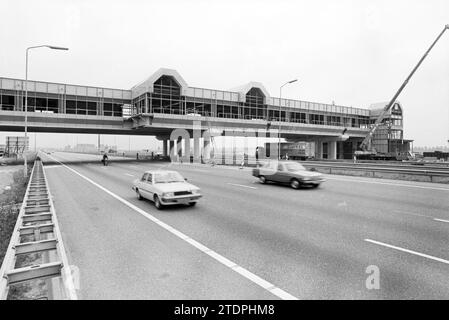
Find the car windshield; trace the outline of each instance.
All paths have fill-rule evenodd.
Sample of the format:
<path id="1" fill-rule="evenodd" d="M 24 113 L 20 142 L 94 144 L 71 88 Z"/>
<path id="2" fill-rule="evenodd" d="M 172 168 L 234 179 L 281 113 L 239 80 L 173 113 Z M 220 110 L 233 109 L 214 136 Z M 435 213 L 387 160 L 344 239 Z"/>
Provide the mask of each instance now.
<path id="1" fill-rule="evenodd" d="M 154 182 L 157 183 L 165 183 L 180 182 L 184 182 L 184 178 L 177 172 L 163 172 L 159 173 L 156 173 L 154 177 Z"/>
<path id="2" fill-rule="evenodd" d="M 302 171 L 306 170 L 304 166 L 298 163 L 293 162 L 291 163 L 286 163 L 285 166 L 286 170 L 290 172 L 298 171 Z"/>

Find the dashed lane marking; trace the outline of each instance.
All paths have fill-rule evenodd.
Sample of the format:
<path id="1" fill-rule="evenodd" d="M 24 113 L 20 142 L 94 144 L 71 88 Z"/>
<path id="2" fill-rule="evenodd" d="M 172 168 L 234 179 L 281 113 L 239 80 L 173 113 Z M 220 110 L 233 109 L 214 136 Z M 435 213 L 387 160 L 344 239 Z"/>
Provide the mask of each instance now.
<path id="1" fill-rule="evenodd" d="M 238 184 L 230 183 L 226 183 L 229 185 L 241 187 L 252 189 L 258 189 L 255 187 L 249 186 Z"/>
<path id="2" fill-rule="evenodd" d="M 411 250 L 392 245 L 378 241 L 373 240 L 369 239 L 363 239 L 366 241 L 375 244 L 393 249 L 404 252 L 408 253 L 422 257 L 429 259 L 447 264 L 449 264 L 449 261 L 444 259 L 433 256 L 426 254 L 421 253 Z"/>
<path id="3" fill-rule="evenodd" d="M 362 183 L 377 184 L 394 186 L 403 187 L 413 188 L 426 189 L 434 190 L 447 191 L 449 192 L 449 188 L 436 187 L 430 186 L 425 186 L 408 184 L 394 183 L 376 181 L 372 181 L 355 179 L 348 179 L 338 178 L 334 176 L 326 175 L 325 174 L 326 179 L 333 180 L 341 181 L 356 182 Z"/>

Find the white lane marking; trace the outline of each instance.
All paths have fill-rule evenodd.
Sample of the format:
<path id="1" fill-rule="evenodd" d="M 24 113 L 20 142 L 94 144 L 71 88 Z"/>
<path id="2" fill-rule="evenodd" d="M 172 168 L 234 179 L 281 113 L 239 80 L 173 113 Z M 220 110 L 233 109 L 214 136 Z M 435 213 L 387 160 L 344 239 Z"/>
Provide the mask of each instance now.
<path id="1" fill-rule="evenodd" d="M 398 210 L 392 210 L 395 212 L 402 214 L 410 215 L 415 216 L 422 217 L 434 220 L 435 221 L 444 222 L 449 223 L 449 220 L 440 219 L 435 217 L 414 213 L 407 212 Z"/>
<path id="2" fill-rule="evenodd" d="M 279 288 L 274 285 L 228 259 L 184 234 L 178 230 L 160 220 L 129 202 L 87 177 L 75 170 L 62 163 L 61 164 L 66 168 L 92 184 L 110 195 L 127 206 L 158 225 L 169 232 L 211 257 L 220 263 L 243 276 L 243 277 L 260 286 L 274 295 L 284 300 L 299 300 L 296 297 Z"/>
<path id="3" fill-rule="evenodd" d="M 227 183 L 227 184 L 235 186 L 247 188 L 252 189 L 256 189 L 258 188 L 244 185 L 231 183 Z"/>
<path id="4" fill-rule="evenodd" d="M 132 177 L 136 177 L 134 175 L 127 173 L 123 173 L 126 175 Z"/>
<path id="5" fill-rule="evenodd" d="M 51 165 L 47 166 L 44 166 L 45 170 L 46 169 L 61 168 L 63 166 L 59 165 Z"/>
<path id="6" fill-rule="evenodd" d="M 436 218 L 433 219 L 433 220 L 446 223 L 449 223 L 449 220 L 440 219 Z"/>
<path id="7" fill-rule="evenodd" d="M 392 211 L 397 213 L 409 215 L 421 217 L 428 218 L 432 219 L 433 217 L 426 215 L 415 213 L 402 211 L 400 210 L 394 210 Z"/>
<path id="8" fill-rule="evenodd" d="M 364 239 L 365 241 L 382 246 L 401 251 L 419 256 L 423 257 L 440 262 L 447 264 L 449 264 L 449 261 L 444 259 L 429 255 L 421 253 L 411 250 L 395 246 L 381 242 L 369 239 Z"/>
<path id="9" fill-rule="evenodd" d="M 386 182 L 373 181 L 369 181 L 354 179 L 345 179 L 333 177 L 326 175 L 326 178 L 331 180 L 335 180 L 352 182 L 356 182 L 374 184 L 389 185 L 393 186 L 406 187 L 415 188 L 426 189 L 435 190 L 448 191 L 449 193 L 449 188 L 434 187 L 428 186 L 411 185 L 407 184 L 392 183 Z"/>

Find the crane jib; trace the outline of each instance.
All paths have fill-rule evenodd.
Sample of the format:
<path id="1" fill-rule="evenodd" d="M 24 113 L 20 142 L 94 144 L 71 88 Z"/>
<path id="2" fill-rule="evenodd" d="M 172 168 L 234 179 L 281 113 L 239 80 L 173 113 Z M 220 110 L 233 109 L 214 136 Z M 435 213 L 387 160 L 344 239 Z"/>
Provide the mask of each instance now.
<path id="1" fill-rule="evenodd" d="M 376 120 L 373 126 L 360 145 L 360 148 L 365 151 L 370 139 L 379 125 L 383 119 L 385 115 L 395 103 L 397 98 L 405 87 L 413 75 L 419 67 L 431 50 L 435 45 L 447 29 L 449 29 L 449 24 L 444 26 L 444 28 L 438 36 L 419 61 L 405 80 L 399 89 L 389 103 L 385 107 L 379 116 Z"/>

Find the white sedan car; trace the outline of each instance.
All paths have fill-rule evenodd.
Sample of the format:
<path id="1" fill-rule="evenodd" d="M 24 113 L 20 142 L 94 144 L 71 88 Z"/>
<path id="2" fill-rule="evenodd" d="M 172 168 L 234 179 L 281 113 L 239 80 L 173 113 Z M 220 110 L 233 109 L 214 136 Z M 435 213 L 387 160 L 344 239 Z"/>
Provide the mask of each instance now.
<path id="1" fill-rule="evenodd" d="M 175 171 L 161 170 L 155 170 L 153 171 L 146 171 L 140 179 L 134 181 L 132 189 L 136 192 L 137 198 L 140 200 L 144 198 L 153 201 L 157 209 L 162 209 L 165 205 L 187 204 L 193 207 L 201 196 L 199 188 L 189 183 L 183 178 L 181 174 Z"/>

